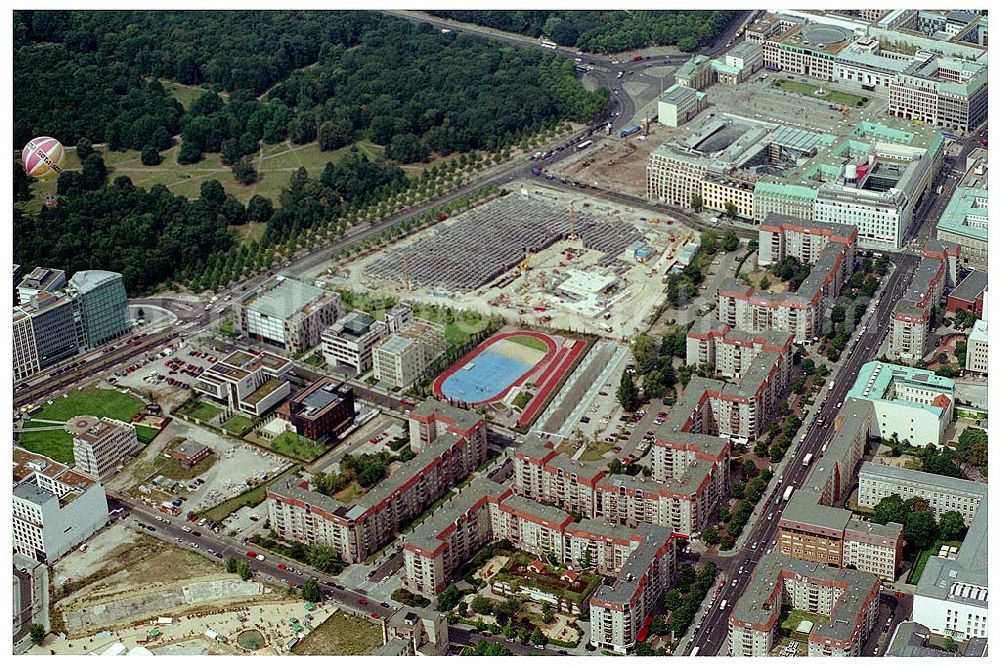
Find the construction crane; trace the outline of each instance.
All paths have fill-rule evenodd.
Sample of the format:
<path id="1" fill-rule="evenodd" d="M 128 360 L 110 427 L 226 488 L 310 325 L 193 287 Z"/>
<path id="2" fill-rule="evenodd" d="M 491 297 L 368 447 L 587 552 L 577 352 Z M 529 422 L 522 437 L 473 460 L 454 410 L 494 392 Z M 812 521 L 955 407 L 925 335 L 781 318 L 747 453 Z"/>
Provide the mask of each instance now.
<path id="1" fill-rule="evenodd" d="M 576 240 L 575 227 L 575 222 L 574 201 L 571 201 L 569 205 L 569 221 L 570 227 L 569 240 Z"/>

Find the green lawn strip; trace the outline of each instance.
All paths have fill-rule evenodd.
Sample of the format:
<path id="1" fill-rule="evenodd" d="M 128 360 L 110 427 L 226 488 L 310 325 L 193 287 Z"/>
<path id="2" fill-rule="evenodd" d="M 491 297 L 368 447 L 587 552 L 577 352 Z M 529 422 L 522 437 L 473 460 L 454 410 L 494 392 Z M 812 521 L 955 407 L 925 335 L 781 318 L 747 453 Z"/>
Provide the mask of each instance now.
<path id="1" fill-rule="evenodd" d="M 309 461 L 319 456 L 326 450 L 324 446 L 292 432 L 285 432 L 280 435 L 270 442 L 269 447 L 273 452 L 304 461 Z"/>
<path id="2" fill-rule="evenodd" d="M 516 335 L 506 338 L 510 341 L 544 353 L 548 352 L 548 346 L 544 341 L 534 337 L 525 335 Z"/>
<path id="3" fill-rule="evenodd" d="M 124 394 L 117 390 L 99 389 L 92 385 L 81 390 L 69 392 L 66 396 L 54 399 L 51 404 L 45 404 L 31 414 L 31 418 L 65 422 L 76 416 L 86 415 L 98 417 L 107 416 L 128 423 L 143 409 L 144 405 L 142 401 L 128 394 Z"/>
<path id="4" fill-rule="evenodd" d="M 798 624 L 804 620 L 812 622 L 814 625 L 829 622 L 829 617 L 824 615 L 797 610 L 791 610 L 786 619 L 782 622 L 781 627 L 790 632 L 796 632 Z"/>
<path id="5" fill-rule="evenodd" d="M 288 470 L 267 482 L 259 485 L 202 512 L 199 515 L 219 523 L 232 513 L 245 506 L 251 506 L 259 504 L 266 498 L 267 488 L 280 480 L 298 472 L 302 465 L 291 465 Z"/>
<path id="6" fill-rule="evenodd" d="M 224 411 L 222 409 L 206 402 L 196 401 L 193 405 L 181 410 L 177 411 L 192 418 L 205 422 L 209 421 Z"/>
<path id="7" fill-rule="evenodd" d="M 137 438 L 142 444 L 150 444 L 156 436 L 160 434 L 161 430 L 147 426 L 136 424 L 135 427 Z"/>
<path id="8" fill-rule="evenodd" d="M 254 422 L 249 416 L 238 414 L 225 421 L 222 427 L 225 431 L 238 437 L 242 436 L 248 432 L 253 428 Z"/>
<path id="9" fill-rule="evenodd" d="M 64 430 L 43 430 L 41 431 L 26 431 L 21 434 L 18 444 L 23 448 L 48 457 L 59 462 L 70 464 L 74 463 L 72 436 Z"/>

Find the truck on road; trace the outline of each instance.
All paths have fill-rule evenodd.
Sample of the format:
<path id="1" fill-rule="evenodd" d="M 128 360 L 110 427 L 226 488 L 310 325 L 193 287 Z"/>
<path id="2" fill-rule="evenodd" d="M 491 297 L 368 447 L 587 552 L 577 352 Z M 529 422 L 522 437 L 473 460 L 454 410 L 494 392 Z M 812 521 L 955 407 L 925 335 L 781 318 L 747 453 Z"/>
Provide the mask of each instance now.
<path id="1" fill-rule="evenodd" d="M 811 452 L 804 457 L 803 462 L 803 467 L 809 467 L 807 466 L 811 463 L 813 456 Z"/>
<path id="2" fill-rule="evenodd" d="M 830 381 L 828 386 L 828 390 L 833 390 L 835 383 L 834 381 Z"/>
<path id="3" fill-rule="evenodd" d="M 789 485 L 785 490 L 782 496 L 783 501 L 788 501 L 793 493 L 794 487 Z"/>

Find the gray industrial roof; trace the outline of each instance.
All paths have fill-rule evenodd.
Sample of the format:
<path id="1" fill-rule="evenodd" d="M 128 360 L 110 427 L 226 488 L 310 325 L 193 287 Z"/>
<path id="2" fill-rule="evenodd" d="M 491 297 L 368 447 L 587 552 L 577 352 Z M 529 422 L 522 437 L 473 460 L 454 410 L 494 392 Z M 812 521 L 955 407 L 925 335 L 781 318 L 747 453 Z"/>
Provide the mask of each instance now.
<path id="1" fill-rule="evenodd" d="M 939 490 L 969 496 L 980 496 L 985 500 L 987 496 L 987 484 L 968 480 L 949 477 L 898 467 L 865 461 L 860 468 L 859 477 L 878 477 Z"/>
<path id="2" fill-rule="evenodd" d="M 978 509 L 955 559 L 949 559 L 933 556 L 929 558 L 917 586 L 916 595 L 942 600 L 948 599 L 958 603 L 987 607 L 988 575 L 988 540 L 987 536 L 988 514 L 988 502 L 982 502 Z"/>
<path id="3" fill-rule="evenodd" d="M 86 270 L 76 272 L 70 280 L 69 285 L 81 293 L 85 293 L 116 279 L 121 280 L 123 276 L 119 273 L 101 270 Z"/>
<path id="4" fill-rule="evenodd" d="M 958 299 L 970 302 L 974 301 L 988 288 L 988 275 L 986 271 L 978 270 L 973 270 L 957 285 L 950 295 Z"/>
<path id="5" fill-rule="evenodd" d="M 325 290 L 287 277 L 278 280 L 270 287 L 258 292 L 247 305 L 248 308 L 267 316 L 282 319 L 286 319 L 295 313 L 303 309 L 309 304 L 318 299 L 330 295 Z"/>

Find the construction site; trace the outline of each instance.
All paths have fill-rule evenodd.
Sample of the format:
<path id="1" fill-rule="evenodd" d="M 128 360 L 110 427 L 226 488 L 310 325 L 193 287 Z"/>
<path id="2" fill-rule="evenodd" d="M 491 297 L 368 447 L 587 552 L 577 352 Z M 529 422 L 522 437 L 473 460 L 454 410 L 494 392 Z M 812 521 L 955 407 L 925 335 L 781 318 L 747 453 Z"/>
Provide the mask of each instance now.
<path id="1" fill-rule="evenodd" d="M 641 131 L 626 137 L 611 135 L 587 149 L 577 152 L 550 169 L 549 174 L 563 182 L 578 181 L 635 196 L 646 197 L 646 171 L 650 153 L 665 141 L 683 139 L 691 134 L 691 130 L 684 127 L 673 128 L 653 122 L 642 122 Z"/>
<path id="2" fill-rule="evenodd" d="M 348 285 L 377 293 L 398 295 L 404 290 L 407 299 L 502 316 L 511 321 L 620 338 L 645 329 L 653 312 L 664 299 L 668 272 L 685 255 L 682 248 L 696 237 L 694 232 L 671 219 L 658 218 L 659 213 L 615 206 L 584 195 L 545 187 L 544 180 L 512 184 L 515 191 L 405 240 L 384 252 L 329 271 L 321 279 L 328 286 Z"/>

